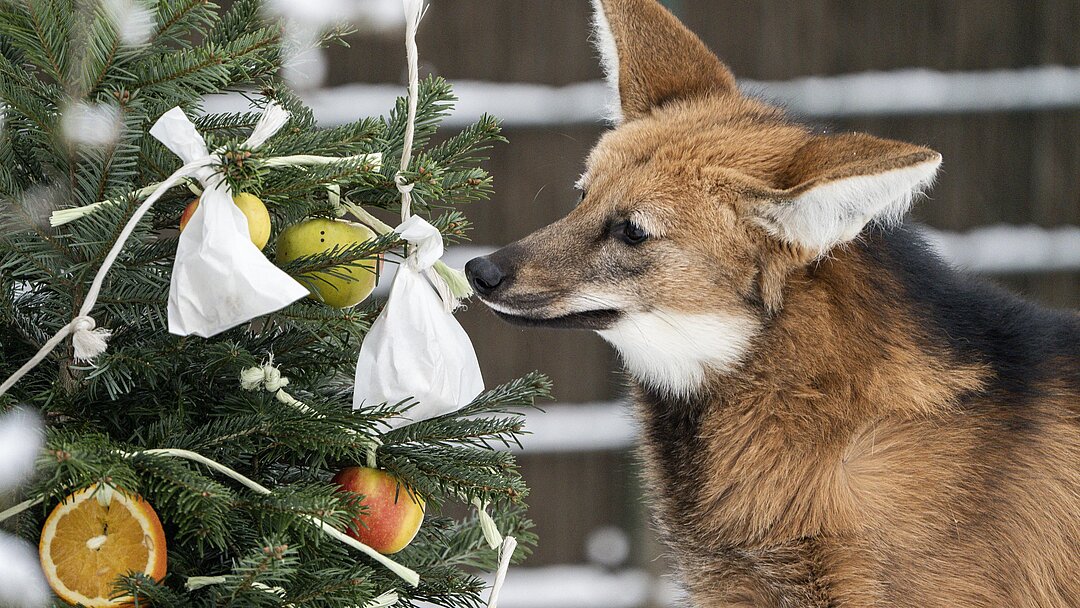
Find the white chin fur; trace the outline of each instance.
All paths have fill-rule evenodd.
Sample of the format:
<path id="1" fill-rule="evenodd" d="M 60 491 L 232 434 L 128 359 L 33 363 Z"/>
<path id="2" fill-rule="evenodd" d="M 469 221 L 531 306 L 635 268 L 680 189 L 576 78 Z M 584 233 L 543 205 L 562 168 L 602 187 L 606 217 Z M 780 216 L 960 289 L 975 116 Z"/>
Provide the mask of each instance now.
<path id="1" fill-rule="evenodd" d="M 749 349 L 758 328 L 758 322 L 748 317 L 719 314 L 691 314 L 660 310 L 644 313 L 627 313 L 615 326 L 597 332 L 618 350 L 628 371 L 640 382 L 656 390 L 678 397 L 688 397 L 700 389 L 709 370 L 722 372 L 733 370 Z"/>
<path id="2" fill-rule="evenodd" d="M 510 315 L 519 316 L 523 316 L 527 314 L 525 311 L 515 309 L 485 300 L 480 296 L 481 301 L 487 306 L 497 312 Z"/>

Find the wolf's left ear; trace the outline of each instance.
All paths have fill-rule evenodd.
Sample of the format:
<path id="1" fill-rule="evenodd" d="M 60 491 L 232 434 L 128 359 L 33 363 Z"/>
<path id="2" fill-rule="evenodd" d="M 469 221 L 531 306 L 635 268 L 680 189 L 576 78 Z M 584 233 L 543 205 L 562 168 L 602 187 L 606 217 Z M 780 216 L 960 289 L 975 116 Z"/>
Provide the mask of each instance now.
<path id="1" fill-rule="evenodd" d="M 932 184 L 942 161 L 940 153 L 920 146 L 853 133 L 841 135 L 815 136 L 797 152 L 787 172 L 785 183 L 794 184 L 783 190 L 768 190 L 752 210 L 758 222 L 777 238 L 798 246 L 814 257 L 819 257 L 837 245 L 851 241 L 870 223 L 889 225 L 899 223 L 917 197 Z"/>
<path id="2" fill-rule="evenodd" d="M 666 102 L 717 92 L 736 91 L 735 80 L 731 73 L 706 45 L 656 0 L 592 0 L 594 7 L 594 35 L 608 83 L 618 95 L 619 103 L 612 113 L 615 123 L 640 117 Z"/>

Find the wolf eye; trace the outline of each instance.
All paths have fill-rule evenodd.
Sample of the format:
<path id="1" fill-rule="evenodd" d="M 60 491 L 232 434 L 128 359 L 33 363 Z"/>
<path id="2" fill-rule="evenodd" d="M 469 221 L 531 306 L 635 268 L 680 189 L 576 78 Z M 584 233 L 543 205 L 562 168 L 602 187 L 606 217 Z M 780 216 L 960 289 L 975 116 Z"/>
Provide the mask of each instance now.
<path id="1" fill-rule="evenodd" d="M 586 196 L 586 190 L 582 188 L 580 190 L 579 188 L 579 193 L 578 204 L 579 204 L 584 201 L 584 200 Z"/>
<path id="2" fill-rule="evenodd" d="M 626 221 L 616 227 L 616 233 L 623 241 L 629 245 L 637 245 L 645 241 L 649 236 L 644 229 L 632 222 Z"/>

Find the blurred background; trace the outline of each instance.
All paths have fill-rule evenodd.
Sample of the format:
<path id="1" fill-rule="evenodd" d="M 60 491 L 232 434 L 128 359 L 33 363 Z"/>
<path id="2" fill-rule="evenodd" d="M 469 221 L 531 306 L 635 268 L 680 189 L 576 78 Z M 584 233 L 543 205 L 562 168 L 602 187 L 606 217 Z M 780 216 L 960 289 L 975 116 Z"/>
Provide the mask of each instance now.
<path id="1" fill-rule="evenodd" d="M 841 130 L 860 130 L 929 146 L 944 154 L 944 169 L 930 198 L 915 211 L 949 259 L 1050 306 L 1080 307 L 1080 64 L 1080 4 L 1074 0 L 796 0 L 669 0 L 665 3 L 728 64 L 746 89 L 781 102 L 808 121 Z M 525 566 L 511 570 L 500 604 L 502 608 L 667 606 L 679 596 L 662 549 L 653 539 L 633 448 L 635 427 L 622 401 L 624 385 L 611 350 L 594 334 L 519 329 L 500 323 L 478 303 L 459 316 L 472 337 L 490 385 L 538 368 L 554 379 L 556 402 L 529 418 L 532 432 L 519 458 L 533 493 L 528 500 L 541 542 Z M 465 210 L 474 223 L 473 246 L 449 252 L 459 267 L 472 256 L 517 239 L 569 212 L 577 200 L 572 185 L 582 170 L 584 156 L 607 126 L 602 121 L 605 94 L 590 37 L 589 0 L 432 0 L 418 37 L 422 69 L 453 81 L 463 101 L 445 129 L 449 133 L 487 111 L 503 118 L 508 142 L 493 149 L 488 167 L 495 176 L 496 197 Z M 405 63 L 399 0 L 320 0 L 306 3 L 286 2 L 301 38 L 310 21 L 347 13 L 361 28 L 346 47 L 298 54 L 289 73 L 324 123 L 386 113 L 403 89 Z"/>

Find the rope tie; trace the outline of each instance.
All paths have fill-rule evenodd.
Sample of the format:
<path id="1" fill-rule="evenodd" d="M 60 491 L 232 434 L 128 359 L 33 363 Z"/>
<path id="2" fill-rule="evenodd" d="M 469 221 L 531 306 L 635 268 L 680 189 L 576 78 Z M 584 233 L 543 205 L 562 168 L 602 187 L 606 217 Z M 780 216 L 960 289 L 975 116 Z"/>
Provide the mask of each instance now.
<path id="1" fill-rule="evenodd" d="M 289 378 L 283 375 L 279 369 L 272 364 L 273 360 L 271 356 L 268 362 L 260 366 L 244 369 L 241 373 L 241 385 L 244 390 L 258 390 L 261 388 L 274 394 L 289 384 Z"/>
<path id="2" fill-rule="evenodd" d="M 411 193 L 415 185 L 414 183 L 408 181 L 408 180 L 404 174 L 399 172 L 395 176 L 394 180 L 398 191 L 403 195 L 407 195 Z"/>
<path id="3" fill-rule="evenodd" d="M 283 389 L 290 384 L 289 378 L 283 375 L 279 368 L 273 365 L 273 356 L 271 355 L 266 363 L 241 370 L 240 381 L 241 387 L 245 390 L 253 391 L 264 390 L 273 394 L 279 402 L 289 405 L 306 414 L 311 414 L 315 411 Z M 350 428 L 345 430 L 353 432 Z"/>
<path id="4" fill-rule="evenodd" d="M 94 319 L 87 315 L 76 316 L 72 323 L 72 339 L 74 350 L 73 359 L 79 363 L 89 362 L 107 350 L 107 341 L 113 332 L 107 329 L 96 329 L 96 323 Z"/>
<path id="5" fill-rule="evenodd" d="M 322 418 L 317 412 L 284 390 L 290 383 L 290 379 L 281 372 L 279 368 L 273 365 L 273 355 L 270 355 L 266 363 L 241 370 L 240 379 L 241 386 L 244 390 L 253 391 L 264 390 L 274 394 L 275 398 L 280 402 L 293 407 L 302 413 Z M 377 451 L 383 442 L 377 437 L 364 437 L 352 428 L 343 428 L 342 431 L 365 443 L 366 465 L 370 468 L 377 468 Z"/>

